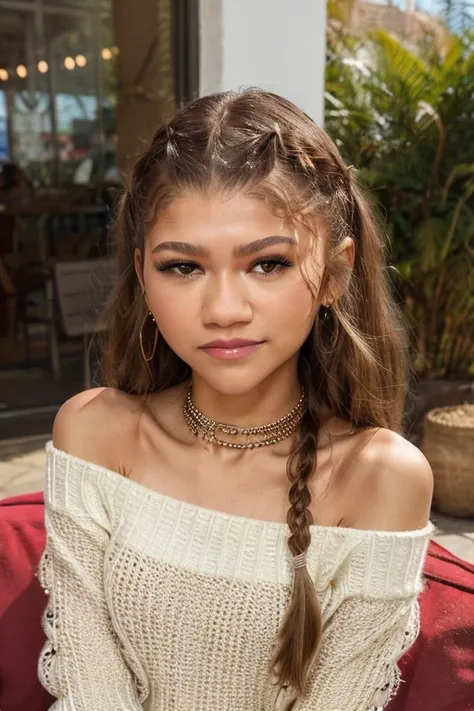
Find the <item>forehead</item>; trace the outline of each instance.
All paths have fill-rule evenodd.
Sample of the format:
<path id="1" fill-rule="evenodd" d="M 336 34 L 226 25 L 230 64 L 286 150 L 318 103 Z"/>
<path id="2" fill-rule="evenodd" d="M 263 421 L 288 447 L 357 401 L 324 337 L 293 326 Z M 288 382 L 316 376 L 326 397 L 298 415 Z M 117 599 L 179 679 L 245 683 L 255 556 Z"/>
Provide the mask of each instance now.
<path id="1" fill-rule="evenodd" d="M 220 245 L 232 247 L 237 243 L 242 244 L 271 235 L 294 236 L 300 244 L 310 239 L 309 229 L 291 222 L 262 200 L 242 193 L 237 193 L 230 196 L 209 195 L 204 193 L 190 192 L 174 199 L 167 208 L 160 212 L 156 221 L 149 233 L 149 239 L 154 245 L 173 239 L 204 245 L 210 248 L 218 241 Z"/>

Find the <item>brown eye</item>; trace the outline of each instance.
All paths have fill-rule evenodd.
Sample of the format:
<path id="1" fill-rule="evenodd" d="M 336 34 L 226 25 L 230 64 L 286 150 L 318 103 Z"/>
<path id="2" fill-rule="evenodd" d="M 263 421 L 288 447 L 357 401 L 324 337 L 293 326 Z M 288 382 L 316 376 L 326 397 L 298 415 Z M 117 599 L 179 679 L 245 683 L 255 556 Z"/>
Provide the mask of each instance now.
<path id="1" fill-rule="evenodd" d="M 292 262 L 284 257 L 280 256 L 272 258 L 262 259 L 252 265 L 252 271 L 260 275 L 269 276 L 278 273 L 288 267 L 292 266 Z"/>
<path id="2" fill-rule="evenodd" d="M 183 276 L 187 276 L 193 273 L 195 269 L 195 266 L 191 264 L 181 264 L 176 267 L 178 269 L 179 273 L 183 275 Z"/>
<path id="3" fill-rule="evenodd" d="M 185 278 L 193 276 L 198 272 L 202 271 L 198 264 L 191 262 L 185 262 L 177 260 L 172 260 L 164 263 L 156 264 L 155 267 L 159 272 L 173 274 L 178 277 Z"/>
<path id="4" fill-rule="evenodd" d="M 259 265 L 264 273 L 269 274 L 273 272 L 276 268 L 279 265 L 275 262 L 269 262 L 271 261 L 267 262 L 261 262 L 260 265 Z"/>

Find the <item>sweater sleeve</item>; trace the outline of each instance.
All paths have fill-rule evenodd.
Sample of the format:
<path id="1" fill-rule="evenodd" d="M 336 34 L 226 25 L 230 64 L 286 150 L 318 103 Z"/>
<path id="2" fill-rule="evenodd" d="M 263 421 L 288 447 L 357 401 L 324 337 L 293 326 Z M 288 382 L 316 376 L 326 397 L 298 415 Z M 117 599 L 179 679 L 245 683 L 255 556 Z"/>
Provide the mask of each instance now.
<path id="1" fill-rule="evenodd" d="M 110 532 L 107 515 L 99 492 L 88 491 L 88 482 L 84 481 L 71 492 L 66 481 L 61 482 L 50 462 L 45 495 L 45 517 L 47 544 L 40 563 L 39 579 L 50 599 L 42 620 L 47 640 L 40 656 L 38 669 L 40 682 L 57 700 L 51 708 L 58 711 L 139 711 L 148 694 L 146 679 L 133 658 L 126 658 L 127 653 L 112 625 L 104 591 L 103 574 Z"/>
<path id="2" fill-rule="evenodd" d="M 397 662 L 415 640 L 419 632 L 419 608 L 418 597 L 423 589 L 423 565 L 433 528 L 430 523 L 424 530 L 397 533 L 355 532 L 343 539 L 326 560 L 326 578 L 332 582 L 321 592 L 324 626 L 320 648 L 309 676 L 300 711 L 366 711 L 384 708 L 395 695 L 400 681 Z"/>
<path id="3" fill-rule="evenodd" d="M 415 640 L 419 630 L 419 611 L 417 598 L 389 600 L 353 598 L 347 599 L 343 602 L 325 626 L 321 645 L 312 674 L 310 675 L 308 701 L 302 702 L 301 711 L 368 711 L 373 708 L 384 708 L 395 694 L 400 681 L 397 661 Z"/>

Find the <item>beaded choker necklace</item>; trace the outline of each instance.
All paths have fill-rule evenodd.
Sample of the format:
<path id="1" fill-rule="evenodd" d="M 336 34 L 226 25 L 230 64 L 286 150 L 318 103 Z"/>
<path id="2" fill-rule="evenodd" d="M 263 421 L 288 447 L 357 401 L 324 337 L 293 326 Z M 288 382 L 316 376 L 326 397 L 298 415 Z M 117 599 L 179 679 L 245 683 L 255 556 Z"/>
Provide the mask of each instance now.
<path id="1" fill-rule="evenodd" d="M 290 436 L 295 430 L 305 410 L 305 396 L 302 388 L 300 400 L 290 412 L 279 420 L 265 425 L 253 427 L 239 427 L 218 422 L 210 419 L 197 409 L 193 403 L 190 389 L 187 394 L 184 406 L 184 417 L 191 431 L 196 435 L 213 444 L 231 448 L 244 449 L 251 449 L 259 447 L 272 445 L 282 441 Z"/>

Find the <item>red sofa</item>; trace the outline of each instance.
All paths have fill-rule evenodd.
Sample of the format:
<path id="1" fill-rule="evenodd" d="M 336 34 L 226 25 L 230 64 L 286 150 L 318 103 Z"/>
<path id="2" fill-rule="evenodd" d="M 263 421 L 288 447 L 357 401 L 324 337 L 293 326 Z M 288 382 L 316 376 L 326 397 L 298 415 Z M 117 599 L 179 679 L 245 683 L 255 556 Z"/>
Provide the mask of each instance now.
<path id="1" fill-rule="evenodd" d="M 44 640 L 41 617 L 46 604 L 46 598 L 36 576 L 36 570 L 45 542 L 43 495 L 39 493 L 0 500 L 0 711 L 47 711 L 54 701 L 43 688 L 37 678 L 37 662 Z"/>
<path id="2" fill-rule="evenodd" d="M 414 645 L 400 662 L 404 684 L 386 711 L 474 711 L 474 566 L 463 562 L 434 542 L 430 546 L 425 569 L 426 588 L 421 597 L 421 633 Z M 44 639 L 40 620 L 46 601 L 35 574 L 37 566 L 44 545 L 43 500 L 41 493 L 0 501 L 0 711 L 47 711 L 54 701 L 40 686 L 36 673 L 37 661 Z"/>

